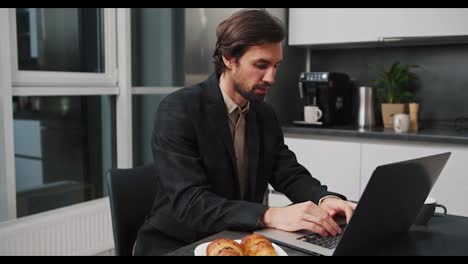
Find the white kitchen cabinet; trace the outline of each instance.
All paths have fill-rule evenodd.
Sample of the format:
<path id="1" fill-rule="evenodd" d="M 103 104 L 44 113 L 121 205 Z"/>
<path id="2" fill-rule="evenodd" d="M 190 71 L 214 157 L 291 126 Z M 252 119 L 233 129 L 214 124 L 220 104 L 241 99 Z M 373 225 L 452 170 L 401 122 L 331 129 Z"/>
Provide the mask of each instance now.
<path id="1" fill-rule="evenodd" d="M 289 8 L 289 45 L 306 45 L 352 43 L 358 43 L 396 40 L 403 38 L 463 36 L 468 36 L 468 9 L 460 8 L 366 8 Z"/>
<path id="2" fill-rule="evenodd" d="M 353 200 L 357 199 L 359 195 L 360 173 L 360 144 L 351 142 L 345 142 L 322 140 L 296 138 L 286 137 L 285 143 L 296 155 L 299 163 L 308 169 L 312 176 L 317 179 L 323 184 L 328 186 L 328 190 L 340 193 Z"/>
<path id="3" fill-rule="evenodd" d="M 468 207 L 466 203 L 468 199 L 468 146 L 451 144 L 411 142 L 394 140 L 380 140 L 360 138 L 348 138 L 312 135 L 287 134 L 284 141 L 296 155 L 299 162 L 307 168 L 313 176 L 329 187 L 329 190 L 342 193 L 352 200 L 359 200 L 374 170 L 381 165 L 448 152 L 453 152 L 433 189 L 429 195 L 435 198 L 441 203 L 447 206 L 449 214 L 468 216 Z M 277 193 L 269 193 L 269 206 L 284 206 L 291 202 L 282 195 Z"/>
<path id="4" fill-rule="evenodd" d="M 394 142 L 384 143 L 363 143 L 361 161 L 362 165 L 361 176 L 361 195 L 374 170 L 377 166 L 395 162 L 448 152 L 453 152 L 434 187 L 429 195 L 435 198 L 441 203 L 447 206 L 449 214 L 468 216 L 468 207 L 466 203 L 468 200 L 468 148 L 456 145 L 440 144 L 430 144 Z"/>

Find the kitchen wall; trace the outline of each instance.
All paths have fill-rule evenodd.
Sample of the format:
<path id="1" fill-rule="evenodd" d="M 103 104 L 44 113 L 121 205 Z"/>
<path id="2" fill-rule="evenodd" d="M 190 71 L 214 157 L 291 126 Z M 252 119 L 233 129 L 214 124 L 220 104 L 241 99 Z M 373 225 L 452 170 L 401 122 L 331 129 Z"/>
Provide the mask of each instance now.
<path id="1" fill-rule="evenodd" d="M 365 84 L 372 84 L 375 77 L 375 68 L 381 66 L 388 67 L 395 61 L 420 65 L 414 71 L 419 77 L 417 90 L 415 95 L 417 100 L 421 103 L 420 117 L 426 127 L 431 126 L 452 126 L 455 118 L 462 116 L 468 117 L 468 105 L 466 101 L 468 97 L 468 44 L 452 44 L 448 45 L 393 47 L 363 48 L 345 48 L 325 50 L 311 50 L 310 71 L 335 71 L 347 73 L 358 85 Z M 275 109 L 279 110 L 285 108 L 290 109 L 287 116 L 282 116 L 281 122 L 285 123 L 301 119 L 301 108 L 298 104 L 299 96 L 296 83 L 291 82 L 292 89 L 288 88 L 275 95 L 279 98 L 287 98 L 287 102 L 275 103 Z M 294 47 L 294 49 L 307 49 L 303 47 Z M 296 80 L 299 75 L 299 71 L 295 73 Z"/>

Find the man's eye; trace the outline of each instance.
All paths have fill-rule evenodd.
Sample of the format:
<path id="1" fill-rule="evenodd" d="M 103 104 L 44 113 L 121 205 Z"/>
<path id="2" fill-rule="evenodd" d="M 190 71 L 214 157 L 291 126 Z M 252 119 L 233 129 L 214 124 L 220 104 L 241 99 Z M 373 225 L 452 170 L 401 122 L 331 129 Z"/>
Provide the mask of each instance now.
<path id="1" fill-rule="evenodd" d="M 256 67 L 260 69 L 266 69 L 268 66 L 265 64 L 256 64 Z"/>

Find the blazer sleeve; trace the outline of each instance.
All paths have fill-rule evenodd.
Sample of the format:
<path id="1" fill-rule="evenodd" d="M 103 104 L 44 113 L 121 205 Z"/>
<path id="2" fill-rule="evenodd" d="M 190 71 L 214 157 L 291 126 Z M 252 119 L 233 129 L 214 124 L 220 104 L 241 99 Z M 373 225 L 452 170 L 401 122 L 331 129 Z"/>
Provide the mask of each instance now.
<path id="1" fill-rule="evenodd" d="M 171 207 L 176 218 L 186 226 L 199 232 L 217 232 L 228 229 L 249 231 L 256 229 L 258 220 L 268 208 L 261 204 L 237 200 L 229 200 L 210 191 L 211 187 L 204 169 L 198 147 L 196 127 L 187 107 L 180 99 L 167 96 L 160 104 L 156 118 L 152 141 L 152 148 L 154 156 L 154 161 L 160 185 L 169 198 Z"/>
<path id="2" fill-rule="evenodd" d="M 275 160 L 272 177 L 270 181 L 271 185 L 278 191 L 283 193 L 294 203 L 298 203 L 307 201 L 311 201 L 318 204 L 321 198 L 328 195 L 334 195 L 346 200 L 346 197 L 340 194 L 328 191 L 327 185 L 322 185 L 319 180 L 313 177 L 305 167 L 298 163 L 296 156 L 284 143 L 284 136 L 276 116 L 273 113 L 275 124 Z"/>

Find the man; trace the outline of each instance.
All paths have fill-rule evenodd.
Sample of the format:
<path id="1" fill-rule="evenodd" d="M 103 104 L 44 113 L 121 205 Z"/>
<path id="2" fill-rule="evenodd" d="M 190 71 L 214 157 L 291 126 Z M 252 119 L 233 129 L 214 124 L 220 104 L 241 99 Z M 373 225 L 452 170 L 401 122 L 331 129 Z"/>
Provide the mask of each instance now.
<path id="1" fill-rule="evenodd" d="M 152 143 L 158 188 L 153 209 L 139 233 L 135 249 L 136 255 L 157 255 L 165 253 L 223 230 L 233 230 L 252 231 L 258 228 L 271 227 L 289 231 L 308 229 L 326 236 L 343 232 L 332 217 L 343 214 L 349 222 L 355 205 L 346 201 L 342 195 L 330 192 L 302 166 L 297 161 L 294 154 L 284 144 L 282 131 L 273 109 L 262 100 L 274 83 L 277 69 L 282 60 L 282 44 L 285 34 L 281 22 L 265 11 L 248 9 L 237 12 L 218 26 L 216 47 L 213 57 L 217 71 L 204 82 L 178 91 L 166 97 L 160 104 L 156 118 Z M 284 208 L 269 208 L 261 203 L 269 183 L 277 190 L 287 195 L 295 204 Z"/>

